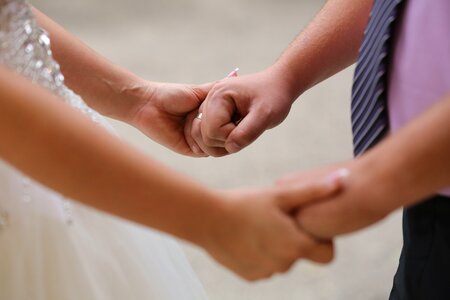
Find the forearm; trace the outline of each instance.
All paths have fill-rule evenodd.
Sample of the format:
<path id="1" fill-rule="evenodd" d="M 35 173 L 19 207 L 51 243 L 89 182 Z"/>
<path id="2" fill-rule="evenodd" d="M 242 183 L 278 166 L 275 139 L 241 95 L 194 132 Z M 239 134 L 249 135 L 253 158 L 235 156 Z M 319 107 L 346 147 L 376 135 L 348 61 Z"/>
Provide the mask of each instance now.
<path id="1" fill-rule="evenodd" d="M 150 95 L 152 93 L 150 85 L 134 74 L 114 64 L 96 52 L 45 15 L 37 9 L 32 9 L 35 15 L 39 24 L 50 34 L 52 41 L 51 47 L 53 55 L 60 65 L 65 78 L 65 83 L 78 94 L 93 108 L 103 114 L 120 120 L 127 121 L 135 114 L 135 110 L 141 106 L 137 102 L 149 97 L 141 96 L 146 94 Z"/>
<path id="2" fill-rule="evenodd" d="M 197 243 L 203 238 L 203 232 L 209 226 L 208 222 L 209 218 L 218 219 L 217 213 L 219 204 L 215 194 L 127 146 L 47 91 L 32 84 L 26 80 L 1 67 L 0 74 L 0 157 L 43 184 L 69 197 L 91 206 L 145 225 L 153 227 Z"/>
<path id="3" fill-rule="evenodd" d="M 385 141 L 364 156 L 354 165 L 361 174 L 369 169 L 368 177 L 365 184 L 372 187 L 372 192 L 380 197 L 380 201 L 374 200 L 382 205 L 381 209 L 385 211 L 391 211 L 397 208 L 413 204 L 437 192 L 446 186 L 450 185 L 450 119 L 450 93 L 431 108 L 412 121 L 399 132 L 394 134 Z M 371 186 L 370 181 L 376 184 Z"/>
<path id="4" fill-rule="evenodd" d="M 373 0 L 329 0 L 319 13 L 307 27 L 294 41 L 271 68 L 277 75 L 289 83 L 289 89 L 292 99 L 297 98 L 300 94 L 316 84 L 342 70 L 355 62 L 372 5 Z"/>
<path id="5" fill-rule="evenodd" d="M 398 208 L 412 205 L 436 193 L 443 188 L 450 185 L 450 118 L 450 95 L 412 121 L 397 133 L 393 134 L 380 144 L 353 162 L 347 164 L 350 174 L 342 194 L 333 199 L 306 207 L 300 214 L 300 223 L 309 231 L 318 236 L 327 237 L 349 232 L 365 227 L 381 219 L 388 214 Z"/>

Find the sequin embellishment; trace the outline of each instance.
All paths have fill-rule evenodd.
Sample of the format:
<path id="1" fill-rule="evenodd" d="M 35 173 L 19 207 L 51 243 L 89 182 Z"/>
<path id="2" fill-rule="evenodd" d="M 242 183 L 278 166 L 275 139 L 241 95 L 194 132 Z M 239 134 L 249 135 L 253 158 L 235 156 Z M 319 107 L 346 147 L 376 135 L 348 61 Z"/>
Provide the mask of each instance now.
<path id="1" fill-rule="evenodd" d="M 94 122 L 101 123 L 101 119 L 98 113 L 88 107 L 82 99 L 64 85 L 64 77 L 60 70 L 60 65 L 52 58 L 51 43 L 49 34 L 38 26 L 28 3 L 24 0 L 0 0 L 0 64 L 4 65 L 22 75 L 31 79 L 34 83 L 50 90 L 55 94 L 59 96 L 61 100 L 78 109 L 88 116 Z M 73 215 L 71 210 L 70 201 L 61 196 L 60 202 L 63 219 L 66 224 L 73 224 Z M 34 184 L 28 177 L 23 176 L 22 183 L 23 192 L 22 201 L 25 205 L 30 205 L 33 200 L 31 196 L 30 190 Z M 0 228 L 4 228 L 9 223 L 11 216 L 0 208 Z"/>

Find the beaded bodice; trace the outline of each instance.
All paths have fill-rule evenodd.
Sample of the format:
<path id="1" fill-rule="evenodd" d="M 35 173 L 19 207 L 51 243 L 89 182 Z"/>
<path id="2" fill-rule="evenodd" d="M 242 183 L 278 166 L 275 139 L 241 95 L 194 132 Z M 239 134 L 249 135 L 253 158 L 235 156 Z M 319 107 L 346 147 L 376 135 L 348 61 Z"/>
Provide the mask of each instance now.
<path id="1" fill-rule="evenodd" d="M 35 83 L 49 89 L 61 97 L 64 101 L 88 114 L 92 119 L 97 120 L 98 116 L 96 112 L 89 108 L 79 96 L 75 94 L 64 85 L 64 77 L 60 70 L 59 64 L 53 59 L 50 44 L 50 39 L 48 33 L 38 26 L 31 9 L 30 5 L 24 0 L 0 0 L 0 63 L 29 78 Z"/>
<path id="2" fill-rule="evenodd" d="M 86 114 L 95 122 L 105 127 L 110 128 L 104 119 L 95 111 L 87 106 L 84 101 L 64 84 L 64 77 L 60 70 L 59 64 L 53 59 L 49 34 L 38 26 L 30 6 L 26 0 L 0 0 L 0 64 L 32 80 L 32 82 L 50 90 L 65 102 Z M 17 207 L 13 208 L 19 202 L 32 209 L 33 195 L 46 189 L 22 174 L 16 173 L 21 186 L 17 187 L 20 191 L 19 200 L 5 204 L 6 199 L 0 199 L 0 229 L 5 228 L 13 217 L 11 211 L 18 211 Z M 63 218 L 68 224 L 72 223 L 70 204 L 63 196 L 52 192 L 48 192 L 52 194 L 48 198 L 59 203 Z"/>

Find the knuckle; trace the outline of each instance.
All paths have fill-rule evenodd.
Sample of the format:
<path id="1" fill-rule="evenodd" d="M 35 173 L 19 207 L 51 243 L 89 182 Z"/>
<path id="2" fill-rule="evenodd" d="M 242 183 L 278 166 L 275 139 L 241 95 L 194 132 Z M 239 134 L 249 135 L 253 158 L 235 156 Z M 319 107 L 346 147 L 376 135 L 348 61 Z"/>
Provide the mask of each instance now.
<path id="1" fill-rule="evenodd" d="M 222 94 L 228 90 L 228 84 L 222 81 L 217 81 L 212 90 L 214 96 L 220 96 L 218 95 Z"/>
<path id="2" fill-rule="evenodd" d="M 241 278 L 242 277 L 244 280 L 248 281 L 252 281 L 253 277 L 253 275 L 248 273 L 244 273 L 238 272 L 238 276 L 239 274 Z"/>
<path id="3" fill-rule="evenodd" d="M 274 110 L 272 106 L 273 105 L 260 105 L 257 109 L 257 111 L 258 115 L 264 118 L 266 118 L 272 114 Z"/>
<path id="4" fill-rule="evenodd" d="M 224 152 L 220 152 L 216 150 L 214 150 L 210 152 L 210 155 L 217 158 L 218 157 L 222 157 L 228 154 Z"/>
<path id="5" fill-rule="evenodd" d="M 202 135 L 199 129 L 194 127 L 193 126 L 191 133 L 192 138 L 197 142 L 197 143 L 202 141 Z"/>
<path id="6" fill-rule="evenodd" d="M 294 261 L 298 259 L 299 257 L 299 251 L 300 247 L 290 247 L 290 249 L 288 253 L 287 252 L 287 256 L 290 261 Z"/>
<path id="7" fill-rule="evenodd" d="M 281 266 L 280 267 L 278 271 L 278 272 L 283 273 L 284 273 L 290 270 L 292 266 L 294 263 L 294 261 L 290 261 Z"/>
<path id="8" fill-rule="evenodd" d="M 256 280 L 265 279 L 271 278 L 275 273 L 275 270 L 272 270 L 268 271 L 262 272 Z"/>
<path id="9" fill-rule="evenodd" d="M 308 257 L 311 252 L 313 248 L 313 247 L 312 243 L 304 242 L 302 242 L 302 243 L 298 245 L 296 249 L 297 249 L 297 257 L 301 257 L 303 258 Z"/>
<path id="10" fill-rule="evenodd" d="M 325 264 L 327 264 L 334 260 L 334 254 L 332 250 L 326 249 L 322 249 L 319 253 L 311 257 L 310 259 L 318 263 Z"/>
<path id="11" fill-rule="evenodd" d="M 247 273 L 242 275 L 242 277 L 246 280 L 250 282 L 253 282 L 258 280 L 262 278 L 263 278 L 261 274 L 262 273 L 257 273 L 253 272 L 251 273 Z"/>
<path id="12" fill-rule="evenodd" d="M 290 268 L 295 262 L 298 258 L 295 254 L 293 250 L 285 252 L 285 253 L 278 261 L 276 265 L 275 271 L 278 273 L 283 273 L 289 270 Z"/>
<path id="13" fill-rule="evenodd" d="M 214 140 L 208 136 L 204 136 L 204 134 L 202 138 L 204 144 L 208 147 L 214 147 Z"/>
<path id="14" fill-rule="evenodd" d="M 243 272 L 242 277 L 248 281 L 255 281 L 267 278 L 269 278 L 278 271 L 277 270 L 278 265 L 272 264 L 267 261 L 265 262 L 261 262 L 256 265 L 251 266 L 253 267 L 246 268 L 246 272 Z"/>
<path id="15" fill-rule="evenodd" d="M 205 140 L 206 140 L 211 144 L 216 140 L 219 138 L 217 130 L 209 128 L 210 129 L 206 129 L 205 136 Z"/>
<path id="16" fill-rule="evenodd" d="M 230 136 L 230 141 L 232 141 L 242 148 L 252 143 L 256 138 L 262 134 L 262 132 L 267 128 L 261 128 L 260 126 L 248 128 L 243 128 L 239 126 L 233 130 L 233 131 Z"/>
<path id="17" fill-rule="evenodd" d="M 202 142 L 201 142 L 203 147 L 202 147 L 207 154 L 213 157 L 221 157 L 226 155 L 229 153 L 223 148 L 214 146 L 214 145 L 209 146 L 207 142 L 203 139 L 202 138 Z"/>
<path id="18" fill-rule="evenodd" d="M 327 264 L 333 261 L 334 257 L 333 253 L 329 253 L 329 254 L 324 256 L 323 259 L 322 259 L 318 262 L 322 263 Z"/>
<path id="19" fill-rule="evenodd" d="M 263 123 L 269 125 L 269 127 L 276 125 L 277 124 L 272 124 L 272 120 L 276 114 L 276 110 L 273 106 L 273 105 L 265 103 L 265 105 L 261 105 L 256 108 L 256 112 Z"/>
<path id="20" fill-rule="evenodd" d="M 254 275 L 251 275 L 247 277 L 246 280 L 250 282 L 254 282 L 258 280 L 259 279 L 260 279 L 259 277 Z"/>
<path id="21" fill-rule="evenodd" d="M 251 143 L 251 139 L 248 137 L 247 132 L 238 127 L 237 127 L 233 133 L 233 136 L 229 138 L 230 139 L 226 142 L 233 144 L 240 149 L 244 148 L 247 145 Z"/>

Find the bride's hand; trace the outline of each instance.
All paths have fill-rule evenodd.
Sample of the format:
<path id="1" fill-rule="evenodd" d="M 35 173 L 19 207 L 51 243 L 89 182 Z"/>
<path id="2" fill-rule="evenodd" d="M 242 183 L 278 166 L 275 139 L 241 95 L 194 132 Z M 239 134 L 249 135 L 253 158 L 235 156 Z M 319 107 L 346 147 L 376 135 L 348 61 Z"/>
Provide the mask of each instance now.
<path id="1" fill-rule="evenodd" d="M 202 153 L 193 153 L 186 140 L 184 132 L 187 117 L 190 112 L 196 111 L 207 95 L 213 84 L 195 85 L 164 83 L 154 83 L 146 82 L 146 89 L 140 89 L 142 92 L 135 104 L 136 108 L 133 112 L 130 123 L 152 139 L 172 150 L 181 154 L 191 156 L 207 156 Z"/>
<path id="2" fill-rule="evenodd" d="M 275 273 L 286 272 L 299 259 L 303 258 L 322 263 L 331 261 L 333 254 L 332 240 L 317 240 L 301 230 L 293 218 L 294 213 L 299 201 L 316 200 L 324 199 L 337 193 L 340 188 L 340 180 L 326 180 L 293 187 L 288 190 L 278 188 L 252 189 L 225 193 L 226 202 L 225 207 L 226 212 L 221 219 L 216 218 L 211 225 L 204 224 L 209 227 L 207 242 L 202 245 L 216 260 L 231 270 L 248 280 L 255 280 L 269 277 Z"/>

